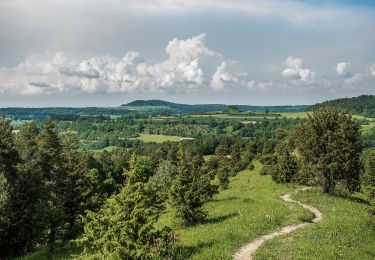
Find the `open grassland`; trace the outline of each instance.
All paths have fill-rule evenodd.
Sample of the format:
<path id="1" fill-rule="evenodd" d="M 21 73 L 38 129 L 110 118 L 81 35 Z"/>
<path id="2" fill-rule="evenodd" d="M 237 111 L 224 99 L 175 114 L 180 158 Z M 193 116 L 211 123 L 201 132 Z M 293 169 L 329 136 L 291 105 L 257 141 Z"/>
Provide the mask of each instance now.
<path id="1" fill-rule="evenodd" d="M 135 138 L 138 139 L 144 142 L 153 142 L 160 143 L 168 141 L 179 141 L 184 137 L 176 136 L 163 135 L 151 134 L 140 134 L 138 135 L 140 136 Z"/>
<path id="2" fill-rule="evenodd" d="M 229 189 L 222 191 L 214 197 L 214 200 L 206 205 L 206 209 L 209 214 L 208 220 L 203 224 L 192 227 L 185 228 L 176 224 L 173 219 L 173 211 L 169 211 L 160 217 L 159 226 L 167 225 L 171 227 L 179 234 L 184 251 L 180 256 L 181 259 L 231 259 L 233 254 L 242 246 L 258 236 L 278 229 L 289 224 L 311 219 L 312 214 L 296 205 L 284 203 L 280 198 L 281 195 L 295 190 L 298 186 L 292 185 L 279 185 L 274 183 L 269 176 L 260 176 L 258 173 L 261 166 L 256 162 L 254 171 L 242 171 L 237 176 L 232 178 Z"/>
<path id="3" fill-rule="evenodd" d="M 308 190 L 297 194 L 293 196 L 294 199 L 318 208 L 324 215 L 323 221 L 305 228 L 296 231 L 286 236 L 276 238 L 265 243 L 259 250 L 255 256 L 255 259 L 351 259 L 355 260 L 360 259 L 375 259 L 375 226 L 370 224 L 366 209 L 366 201 L 363 200 L 361 194 L 357 194 L 350 198 L 342 198 L 325 195 L 321 190 Z"/>

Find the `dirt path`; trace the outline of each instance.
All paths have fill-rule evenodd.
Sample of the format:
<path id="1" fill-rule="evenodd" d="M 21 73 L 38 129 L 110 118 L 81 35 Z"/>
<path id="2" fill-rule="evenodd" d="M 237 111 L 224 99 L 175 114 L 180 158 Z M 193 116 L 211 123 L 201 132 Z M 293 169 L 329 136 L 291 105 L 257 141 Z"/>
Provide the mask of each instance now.
<path id="1" fill-rule="evenodd" d="M 253 255 L 260 246 L 266 241 L 278 236 L 289 233 L 293 232 L 295 230 L 311 224 L 312 223 L 299 223 L 301 224 L 290 225 L 285 227 L 278 231 L 268 234 L 262 236 L 256 239 L 250 243 L 242 247 L 234 256 L 234 260 L 249 260 L 253 259 Z M 296 203 L 306 209 L 307 209 L 314 214 L 314 218 L 311 222 L 316 223 L 323 219 L 323 214 L 317 209 L 309 205 L 303 204 L 298 201 L 296 201 L 291 198 L 291 194 L 286 194 L 281 197 L 284 201 L 292 203 Z M 304 190 L 310 189 L 306 187 L 299 190 Z"/>

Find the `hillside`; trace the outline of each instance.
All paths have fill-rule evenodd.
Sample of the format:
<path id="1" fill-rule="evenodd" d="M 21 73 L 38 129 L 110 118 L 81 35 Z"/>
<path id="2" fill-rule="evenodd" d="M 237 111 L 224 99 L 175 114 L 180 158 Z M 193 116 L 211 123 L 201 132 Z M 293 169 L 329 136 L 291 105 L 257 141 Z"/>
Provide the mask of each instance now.
<path id="1" fill-rule="evenodd" d="M 362 115 L 364 116 L 371 117 L 375 117 L 375 95 L 361 95 L 361 96 L 349 98 L 343 98 L 327 101 L 320 103 L 314 105 L 309 107 L 309 111 L 319 107 L 327 106 L 331 106 L 336 108 L 345 112 Z"/>
<path id="2" fill-rule="evenodd" d="M 167 111 L 173 114 L 181 114 L 202 113 L 222 111 L 227 109 L 229 105 L 225 104 L 181 104 L 160 100 L 136 100 L 123 105 L 121 106 L 129 109 L 133 109 L 148 108 L 151 110 Z M 235 105 L 242 111 L 262 112 L 266 111 L 283 112 L 291 111 L 293 112 L 304 111 L 307 106 L 302 105 L 296 106 L 284 105 L 286 106 L 263 106 L 241 105 Z"/>

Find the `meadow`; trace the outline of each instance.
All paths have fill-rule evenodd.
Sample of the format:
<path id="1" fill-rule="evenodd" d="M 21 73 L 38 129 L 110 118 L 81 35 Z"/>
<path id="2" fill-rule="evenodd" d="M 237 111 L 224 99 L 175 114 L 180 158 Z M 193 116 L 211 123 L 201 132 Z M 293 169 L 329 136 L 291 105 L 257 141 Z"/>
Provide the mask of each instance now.
<path id="1" fill-rule="evenodd" d="M 255 256 L 255 259 L 322 259 L 351 259 L 355 260 L 360 259 L 375 259 L 375 228 L 370 222 L 367 212 L 367 201 L 363 200 L 363 194 L 357 193 L 350 197 L 344 198 L 328 196 L 318 189 L 314 189 L 297 193 L 293 198 L 304 203 L 317 207 L 324 215 L 324 219 L 320 222 L 311 226 L 296 231 L 286 236 L 276 238 L 265 243 L 265 245 L 259 249 Z"/>

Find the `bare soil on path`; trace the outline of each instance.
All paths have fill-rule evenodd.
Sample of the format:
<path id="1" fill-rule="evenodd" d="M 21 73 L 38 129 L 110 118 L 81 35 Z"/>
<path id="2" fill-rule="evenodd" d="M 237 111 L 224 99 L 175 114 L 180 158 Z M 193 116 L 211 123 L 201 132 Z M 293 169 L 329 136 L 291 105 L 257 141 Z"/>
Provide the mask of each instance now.
<path id="1" fill-rule="evenodd" d="M 323 214 L 317 209 L 312 206 L 305 204 L 299 202 L 292 199 L 290 194 L 286 194 L 280 197 L 285 201 L 291 203 L 295 203 L 308 210 L 314 214 L 314 218 L 312 219 L 312 223 L 308 222 L 291 225 L 284 227 L 280 230 L 269 234 L 264 235 L 255 239 L 255 240 L 248 244 L 242 247 L 234 256 L 234 260 L 252 260 L 254 254 L 259 247 L 266 241 L 276 237 L 282 235 L 293 232 L 295 230 L 311 224 L 319 222 L 323 219 Z M 306 190 L 311 188 L 306 187 L 295 191 L 297 192 L 301 190 Z"/>

